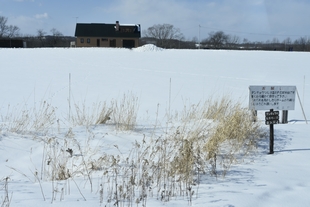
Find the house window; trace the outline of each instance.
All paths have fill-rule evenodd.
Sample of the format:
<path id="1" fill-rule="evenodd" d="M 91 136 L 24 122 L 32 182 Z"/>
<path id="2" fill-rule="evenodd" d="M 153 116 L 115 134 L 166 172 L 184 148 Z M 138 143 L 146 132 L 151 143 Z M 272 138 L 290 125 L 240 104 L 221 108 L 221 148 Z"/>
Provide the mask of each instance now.
<path id="1" fill-rule="evenodd" d="M 80 43 L 84 43 L 84 38 L 81 38 L 80 41 Z"/>
<path id="2" fill-rule="evenodd" d="M 90 38 L 87 38 L 87 43 L 90 43 Z"/>
<path id="3" fill-rule="evenodd" d="M 133 33 L 134 30 L 132 28 L 128 28 L 124 27 L 126 28 L 121 28 L 121 32 L 124 33 Z"/>

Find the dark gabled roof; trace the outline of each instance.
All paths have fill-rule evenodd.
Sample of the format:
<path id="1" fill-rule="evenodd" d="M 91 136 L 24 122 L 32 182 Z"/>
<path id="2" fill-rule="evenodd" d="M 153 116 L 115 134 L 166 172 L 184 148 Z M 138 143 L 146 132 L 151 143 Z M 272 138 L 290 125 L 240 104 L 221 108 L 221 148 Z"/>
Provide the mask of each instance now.
<path id="1" fill-rule="evenodd" d="M 120 31 L 116 31 L 115 28 L 115 24 L 92 23 L 91 23 L 76 23 L 75 37 L 121 37 L 136 38 L 141 38 L 140 25 L 120 25 Z M 121 32 L 123 31 L 121 30 L 126 28 L 130 29 L 134 32 Z"/>

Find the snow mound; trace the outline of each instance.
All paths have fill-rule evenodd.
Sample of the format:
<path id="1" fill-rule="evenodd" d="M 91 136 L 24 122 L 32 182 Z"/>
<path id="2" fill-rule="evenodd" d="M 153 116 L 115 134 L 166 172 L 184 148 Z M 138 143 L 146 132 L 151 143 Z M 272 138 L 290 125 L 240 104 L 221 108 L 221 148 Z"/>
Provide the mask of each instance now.
<path id="1" fill-rule="evenodd" d="M 159 47 L 158 47 L 153 44 L 148 44 L 144 45 L 140 47 L 133 49 L 136 51 L 142 52 L 151 51 L 161 51 L 164 49 Z"/>

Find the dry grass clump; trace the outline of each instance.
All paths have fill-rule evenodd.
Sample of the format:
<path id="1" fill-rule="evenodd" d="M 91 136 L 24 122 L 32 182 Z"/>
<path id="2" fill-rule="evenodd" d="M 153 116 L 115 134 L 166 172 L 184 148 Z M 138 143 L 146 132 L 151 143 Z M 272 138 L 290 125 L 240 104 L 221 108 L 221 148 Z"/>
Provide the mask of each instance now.
<path id="1" fill-rule="evenodd" d="M 35 106 L 33 109 L 28 109 L 26 103 L 20 110 L 15 106 L 12 110 L 8 105 L 7 114 L 1 118 L 4 123 L 1 127 L 15 133 L 26 133 L 33 132 L 43 134 L 47 134 L 56 121 L 56 108 L 46 101 L 42 101 L 38 107 Z"/>
<path id="2" fill-rule="evenodd" d="M 50 137 L 42 138 L 43 146 L 43 153 L 41 171 L 41 179 L 54 181 L 57 180 L 65 180 L 73 177 L 78 175 L 82 175 L 88 177 L 92 171 L 100 170 L 101 168 L 99 167 L 101 163 L 98 153 L 98 149 L 90 147 L 89 144 L 94 135 L 90 133 L 86 141 L 86 145 L 82 147 L 81 144 L 73 137 L 75 136 L 70 129 L 67 134 L 63 138 L 59 137 Z"/>
<path id="3" fill-rule="evenodd" d="M 117 131 L 118 130 L 125 130 L 125 131 L 134 129 L 136 125 L 137 116 L 139 107 L 138 98 L 134 95 L 131 93 L 127 94 L 124 94 L 122 100 L 118 101 L 114 100 L 111 103 L 111 108 L 113 112 L 111 115 L 112 123 L 115 123 Z"/>
<path id="4" fill-rule="evenodd" d="M 222 118 L 226 116 L 229 112 L 233 104 L 232 100 L 227 96 L 225 96 L 220 99 L 214 100 L 211 98 L 207 100 L 204 102 L 199 102 L 198 104 L 184 105 L 184 107 L 181 113 L 176 113 L 175 117 L 180 121 L 183 123 L 187 122 L 190 120 L 197 120 L 206 119 L 217 120 Z"/>
<path id="5" fill-rule="evenodd" d="M 71 161 L 71 157 L 67 151 L 66 153 L 65 146 L 66 148 L 68 142 L 64 140 L 63 147 L 62 145 L 59 141 L 57 137 L 51 137 L 44 140 L 44 151 L 42 164 L 41 179 L 50 180 L 54 181 L 57 180 L 65 180 L 69 178 L 73 175 L 73 171 L 69 163 Z"/>
<path id="6" fill-rule="evenodd" d="M 237 160 L 248 153 L 254 148 L 256 143 L 261 136 L 262 132 L 260 129 L 260 123 L 252 121 L 252 115 L 251 111 L 247 109 L 242 107 L 239 103 L 230 103 L 227 105 L 227 109 L 221 109 L 225 112 L 225 116 L 220 115 L 216 115 L 216 119 L 214 127 L 211 130 L 210 136 L 209 136 L 203 148 L 207 155 L 206 159 L 209 160 L 212 166 L 212 172 L 216 174 L 217 163 L 218 161 L 223 169 L 223 175 L 225 175 L 230 166 Z"/>
<path id="7" fill-rule="evenodd" d="M 208 171 L 212 174 L 216 175 L 220 174 L 225 176 L 231 165 L 239 160 L 244 156 L 254 149 L 259 138 L 265 135 L 260 128 L 260 123 L 252 121 L 252 114 L 250 110 L 242 107 L 240 103 L 234 102 L 226 96 L 224 98 L 214 101 L 209 100 L 202 104 L 192 105 L 187 108 L 185 106 L 181 116 L 179 126 L 174 128 L 175 131 L 169 136 L 169 140 L 173 141 L 176 150 L 171 162 L 171 173 L 181 179 L 189 185 L 199 174 Z"/>
<path id="8" fill-rule="evenodd" d="M 104 102 L 93 103 L 90 107 L 86 106 L 85 100 L 82 104 L 75 103 L 72 110 L 70 106 L 69 121 L 73 126 L 85 126 L 87 127 L 91 125 L 106 124 L 108 122 L 116 127 L 116 130 L 133 130 L 136 125 L 137 116 L 139 107 L 138 98 L 131 93 L 127 94 L 124 94 L 121 100 L 112 100 L 110 105 Z M 56 108 L 46 101 L 41 101 L 39 107 L 35 106 L 31 109 L 28 109 L 26 104 L 20 109 L 16 107 L 12 109 L 8 106 L 7 112 L 6 116 L 1 114 L 1 123 L 0 127 L 16 133 L 34 133 L 44 135 L 51 131 L 57 122 L 59 130 L 62 121 L 56 118 Z"/>
<path id="9" fill-rule="evenodd" d="M 110 117 L 113 111 L 112 109 L 107 109 L 106 107 L 102 107 L 102 109 L 99 115 L 99 117 L 96 122 L 96 124 L 106 124 L 107 122 L 108 121 L 112 118 Z"/>
<path id="10" fill-rule="evenodd" d="M 73 123 L 73 125 L 84 126 L 88 126 L 96 124 L 105 124 L 107 120 L 110 120 L 108 118 L 112 111 L 109 108 L 106 102 L 103 102 L 93 103 L 91 107 L 86 107 L 86 105 L 85 100 L 83 104 L 74 104 L 74 110 L 70 118 L 71 123 Z M 99 118 L 98 116 L 99 113 Z"/>
<path id="11" fill-rule="evenodd" d="M 2 200 L 1 203 L 1 207 L 9 207 L 11 203 L 12 199 L 13 191 L 10 197 L 9 194 L 8 185 L 10 178 L 11 177 L 6 177 L 1 180 L 3 182 L 3 187 L 1 187 L 1 191 L 2 189 L 4 192 L 3 198 L 1 195 Z M 0 181 L 1 185 L 2 185 L 2 184 Z"/>
<path id="12" fill-rule="evenodd" d="M 139 109 L 138 98 L 131 93 L 127 94 L 124 94 L 122 99 L 120 101 L 116 100 L 112 100 L 110 106 L 105 102 L 97 104 L 93 104 L 92 108 L 87 108 L 85 103 L 81 106 L 75 103 L 75 110 L 71 117 L 71 121 L 74 125 L 87 126 L 95 124 L 107 124 L 108 121 L 111 125 L 115 125 L 116 130 L 131 130 L 135 129 L 138 110 Z"/>
<path id="13" fill-rule="evenodd" d="M 43 137 L 41 140 L 43 144 L 43 149 L 41 170 L 35 169 L 35 173 L 33 173 L 38 181 L 42 180 L 51 181 L 52 187 L 52 204 L 60 192 L 60 201 L 64 199 L 64 195 L 70 194 L 70 182 L 73 182 L 79 191 L 82 197 L 86 200 L 75 180 L 76 177 L 83 176 L 90 183 L 91 193 L 93 189 L 93 181 L 91 177 L 92 172 L 95 171 L 102 170 L 103 162 L 104 157 L 99 154 L 96 148 L 91 148 L 90 142 L 95 135 L 88 130 L 89 135 L 85 146 L 82 147 L 75 137 L 71 129 L 62 137 Z M 44 196 L 42 188 L 41 187 L 42 195 Z"/>
<path id="14" fill-rule="evenodd" d="M 227 96 L 225 96 L 218 100 L 214 100 L 210 99 L 205 102 L 204 107 L 202 111 L 203 117 L 207 119 L 218 120 L 225 118 L 227 115 L 227 114 L 231 113 L 231 110 L 233 110 L 233 106 L 234 104 L 232 100 Z"/>

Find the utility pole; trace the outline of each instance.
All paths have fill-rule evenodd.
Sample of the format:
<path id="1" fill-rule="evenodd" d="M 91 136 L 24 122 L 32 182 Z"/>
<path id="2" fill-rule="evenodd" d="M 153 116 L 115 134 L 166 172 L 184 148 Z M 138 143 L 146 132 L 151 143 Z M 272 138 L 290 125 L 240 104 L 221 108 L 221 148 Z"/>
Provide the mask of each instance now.
<path id="1" fill-rule="evenodd" d="M 198 47 L 200 50 L 200 28 L 201 26 L 199 24 L 199 29 L 198 42 Z"/>

